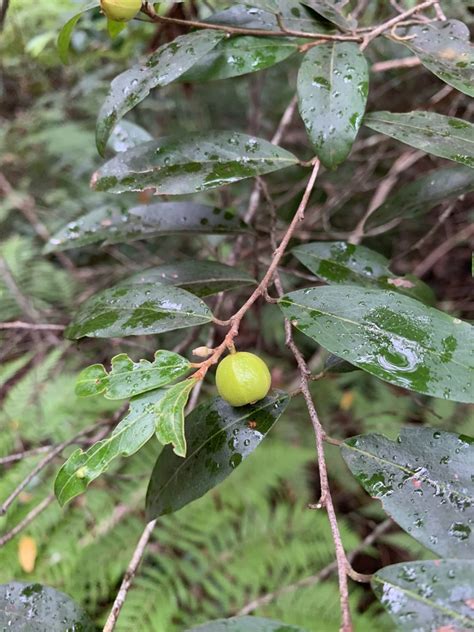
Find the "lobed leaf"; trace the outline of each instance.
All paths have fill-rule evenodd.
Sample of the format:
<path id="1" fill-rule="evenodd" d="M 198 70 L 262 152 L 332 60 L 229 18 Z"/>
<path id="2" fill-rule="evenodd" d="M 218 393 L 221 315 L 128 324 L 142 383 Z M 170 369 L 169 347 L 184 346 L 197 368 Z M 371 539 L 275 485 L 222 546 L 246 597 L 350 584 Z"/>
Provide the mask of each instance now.
<path id="1" fill-rule="evenodd" d="M 85 611 L 69 596 L 48 586 L 37 583 L 12 582 L 0 585 L 0 629 L 18 632 L 63 632 L 67 630 L 75 630 L 83 632 L 96 632 L 96 627 Z"/>
<path id="2" fill-rule="evenodd" d="M 346 159 L 360 128 L 367 101 L 369 76 L 367 61 L 355 43 L 334 41 L 313 47 L 305 55 L 298 74 L 298 93 L 299 109 L 309 137 L 317 155 L 326 167 L 334 168 Z"/>
<path id="3" fill-rule="evenodd" d="M 165 447 L 155 464 L 148 487 L 146 505 L 148 521 L 161 515 L 174 512 L 203 495 L 230 475 L 235 468 L 256 449 L 286 408 L 289 398 L 285 393 L 275 393 L 252 405 L 235 408 L 220 398 L 215 398 L 198 406 L 187 417 L 185 433 L 188 446 L 187 456 L 183 459 L 176 456 L 169 446 Z"/>
<path id="4" fill-rule="evenodd" d="M 457 632 L 466 631 L 474 628 L 473 611 L 474 566 L 471 561 L 449 560 L 433 560 L 403 563 L 388 566 L 376 572 L 372 580 L 372 587 L 376 595 L 401 630 L 416 632 L 423 630 L 435 630 L 439 632 Z"/>
<path id="5" fill-rule="evenodd" d="M 177 37 L 171 42 L 164 44 L 149 57 L 144 64 L 137 65 L 120 74 L 112 81 L 109 93 L 98 115 L 96 131 L 96 142 L 99 153 L 103 156 L 108 139 L 113 128 L 125 114 L 145 99 L 153 88 L 166 85 L 176 80 L 190 68 L 201 57 L 207 53 L 226 35 L 222 32 L 205 29 Z"/>
<path id="6" fill-rule="evenodd" d="M 111 400 L 126 399 L 163 386 L 173 381 L 188 371 L 190 367 L 190 362 L 178 354 L 167 350 L 159 350 L 155 352 L 153 363 L 143 359 L 138 362 L 133 362 L 127 354 L 123 353 L 112 358 L 111 365 L 111 371 L 108 373 L 102 364 L 94 364 L 81 371 L 76 381 L 75 394 L 81 397 L 85 397 L 103 394 L 106 398 Z"/>
<path id="7" fill-rule="evenodd" d="M 472 354 L 473 327 L 469 324 L 408 297 L 389 291 L 348 286 L 328 286 L 295 291 L 280 299 L 280 306 L 284 314 L 298 329 L 336 355 L 375 376 L 397 386 L 436 397 L 463 402 L 472 402 L 474 398 L 472 386 L 474 369 Z"/>
<path id="8" fill-rule="evenodd" d="M 350 470 L 368 493 L 381 501 L 385 511 L 410 535 L 440 556 L 458 558 L 474 558 L 474 537 L 471 532 L 474 521 L 474 495 L 472 489 L 471 474 L 474 470 L 474 439 L 466 436 L 434 430 L 430 428 L 404 428 L 395 442 L 381 435 L 375 434 L 362 435 L 346 440 L 340 450 Z"/>
<path id="9" fill-rule="evenodd" d="M 86 336 L 91 337 L 117 337 L 158 333 L 204 324 L 212 320 L 212 313 L 203 301 L 181 288 L 160 284 L 150 283 L 132 287 L 116 287 L 107 289 L 94 295 L 81 305 L 76 315 L 65 331 L 65 336 L 73 340 Z"/>
<path id="10" fill-rule="evenodd" d="M 105 164 L 93 175 L 92 186 L 99 191 L 106 191 L 117 193 L 128 191 L 141 191 L 148 188 L 155 188 L 155 194 L 164 195 L 174 195 L 198 192 L 220 187 L 243 179 L 276 171 L 297 164 L 298 159 L 289 152 L 262 139 L 236 132 L 215 131 L 190 134 L 185 136 L 175 136 L 165 137 L 157 141 L 146 143 L 122 153 Z"/>
<path id="11" fill-rule="evenodd" d="M 129 411 L 107 438 L 96 443 L 85 451 L 80 448 L 73 452 L 60 469 L 56 477 L 54 485 L 54 492 L 59 503 L 62 507 L 73 498 L 85 492 L 89 484 L 105 472 L 110 466 L 113 460 L 120 456 L 128 457 L 135 453 L 153 436 L 155 428 L 155 406 L 167 391 L 162 389 L 147 393 L 131 399 Z"/>
<path id="12" fill-rule="evenodd" d="M 174 453 L 180 457 L 185 457 L 187 448 L 186 443 L 184 423 L 184 410 L 190 393 L 196 384 L 196 380 L 192 377 L 169 388 L 164 396 L 159 400 L 155 406 L 155 432 L 158 439 L 163 445 L 172 444 Z"/>
<path id="13" fill-rule="evenodd" d="M 142 239 L 147 239 L 174 234 L 222 234 L 250 232 L 250 228 L 236 215 L 232 211 L 193 202 L 162 202 L 154 204 L 142 205 L 126 210 L 117 206 L 101 207 L 67 224 L 50 238 L 44 249 L 45 254 L 101 242 L 108 245 Z"/>
<path id="14" fill-rule="evenodd" d="M 423 65 L 443 81 L 470 96 L 474 96 L 474 49 L 469 40 L 470 36 L 469 28 L 462 22 L 458 20 L 448 20 L 444 21 L 437 21 L 398 29 L 395 41 L 401 43 L 418 56 Z"/>
<path id="15" fill-rule="evenodd" d="M 374 112 L 367 114 L 364 120 L 364 124 L 375 131 L 385 134 L 402 142 L 425 152 L 463 164 L 474 169 L 474 125 L 461 119 L 443 115 L 432 112 L 417 111 L 399 114 L 388 112 Z"/>
<path id="16" fill-rule="evenodd" d="M 434 303 L 434 296 L 432 290 L 424 283 L 415 277 L 398 277 L 389 270 L 389 260 L 380 254 L 363 246 L 340 242 L 312 242 L 296 247 L 292 251 L 296 258 L 314 274 L 329 284 L 343 284 L 390 289 L 428 303 Z"/>
<path id="17" fill-rule="evenodd" d="M 120 286 L 126 285 L 135 286 L 145 283 L 158 283 L 178 286 L 201 298 L 206 297 L 224 291 L 251 284 L 257 283 L 247 272 L 231 266 L 226 265 L 216 261 L 194 260 L 184 260 L 153 267 L 133 275 L 120 282 Z"/>

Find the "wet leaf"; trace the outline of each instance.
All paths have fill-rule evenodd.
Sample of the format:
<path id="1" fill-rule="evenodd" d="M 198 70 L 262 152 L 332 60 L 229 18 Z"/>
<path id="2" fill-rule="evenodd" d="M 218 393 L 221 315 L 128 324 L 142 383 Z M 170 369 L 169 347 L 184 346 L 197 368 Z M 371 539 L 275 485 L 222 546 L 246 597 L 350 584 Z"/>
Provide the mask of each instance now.
<path id="1" fill-rule="evenodd" d="M 54 485 L 54 492 L 59 503 L 62 507 L 73 498 L 85 492 L 89 484 L 107 471 L 113 461 L 120 456 L 128 457 L 135 453 L 154 435 L 155 427 L 155 406 L 166 393 L 167 389 L 160 389 L 131 399 L 129 411 L 107 438 L 97 442 L 84 452 L 81 448 L 74 451 L 60 469 L 56 477 Z"/>
<path id="2" fill-rule="evenodd" d="M 114 128 L 109 138 L 107 145 L 113 152 L 118 153 L 125 151 L 145 142 L 151 141 L 152 137 L 144 128 L 129 121 L 121 120 Z"/>
<path id="3" fill-rule="evenodd" d="M 337 356 L 382 379 L 397 386 L 436 397 L 463 402 L 472 402 L 474 398 L 473 381 L 474 366 L 471 352 L 474 328 L 469 324 L 408 297 L 389 291 L 348 286 L 327 286 L 295 291 L 280 299 L 280 306 L 285 316 L 301 331 Z"/>
<path id="4" fill-rule="evenodd" d="M 106 398 L 111 400 L 126 399 L 168 384 L 187 372 L 190 367 L 190 362 L 178 354 L 167 350 L 159 350 L 155 352 L 153 363 L 143 359 L 135 363 L 127 354 L 123 353 L 112 358 L 111 365 L 111 371 L 108 373 L 102 364 L 94 364 L 81 371 L 76 381 L 75 394 L 81 397 L 85 397 L 103 394 Z"/>
<path id="5" fill-rule="evenodd" d="M 201 82 L 225 79 L 259 71 L 279 63 L 297 51 L 298 43 L 282 38 L 242 36 L 221 41 L 213 50 L 203 57 L 187 72 L 182 76 L 181 80 L 189 82 Z"/>
<path id="6" fill-rule="evenodd" d="M 410 562 L 388 566 L 375 573 L 372 580 L 372 587 L 376 595 L 401 630 L 416 632 L 423 630 L 432 630 L 438 632 L 463 632 L 474 627 L 473 606 L 474 566 L 471 562 L 447 559 Z"/>
<path id="7" fill-rule="evenodd" d="M 427 212 L 434 206 L 447 199 L 454 198 L 474 190 L 474 171 L 467 167 L 455 166 L 432 170 L 412 182 L 403 185 L 391 194 L 383 204 L 376 209 L 369 219 L 366 225 L 368 229 L 374 228 L 392 221 L 394 228 L 402 219 L 417 217 Z"/>
<path id="8" fill-rule="evenodd" d="M 121 337 L 131 335 L 141 335 L 164 332 L 204 324 L 212 320 L 212 315 L 206 304 L 198 298 L 186 291 L 173 286 L 150 283 L 132 287 L 120 287 L 110 288 L 94 295 L 80 306 L 77 313 L 65 332 L 66 338 L 77 339 L 85 336 L 92 337 Z"/>
<path id="9" fill-rule="evenodd" d="M 336 0 L 304 0 L 303 4 L 304 4 L 311 8 L 327 20 L 341 29 L 347 31 L 351 31 L 357 28 L 357 21 L 349 15 L 348 17 L 344 15 L 341 10 L 343 3 L 339 2 Z"/>
<path id="10" fill-rule="evenodd" d="M 202 298 L 224 291 L 256 283 L 254 279 L 243 270 L 214 261 L 194 260 L 183 260 L 151 268 L 135 274 L 120 282 L 120 286 L 127 285 L 134 286 L 144 283 L 158 283 L 178 286 Z"/>
<path id="11" fill-rule="evenodd" d="M 447 20 L 418 25 L 397 29 L 395 41 L 404 45 L 417 55 L 423 64 L 427 68 L 443 81 L 470 96 L 474 96 L 474 49 L 469 40 L 470 36 L 469 28 L 462 22 L 455 20 Z"/>
<path id="12" fill-rule="evenodd" d="M 434 300 L 434 296 L 430 288 L 420 280 L 413 277 L 398 277 L 389 270 L 389 260 L 382 255 L 363 246 L 355 245 L 340 241 L 338 242 L 313 242 L 294 248 L 292 252 L 300 262 L 304 265 L 314 274 L 329 284 L 359 285 L 369 287 L 378 287 L 384 289 L 390 289 L 432 304 Z"/>
<path id="13" fill-rule="evenodd" d="M 35 567 L 37 555 L 37 547 L 36 540 L 29 536 L 22 536 L 18 543 L 18 561 L 23 571 L 27 573 L 32 573 Z"/>
<path id="14" fill-rule="evenodd" d="M 417 111 L 399 114 L 388 112 L 374 112 L 367 114 L 364 120 L 364 124 L 374 130 L 396 139 L 406 144 L 431 154 L 463 164 L 474 169 L 474 125 L 464 120 L 443 115 L 432 112 Z"/>
<path id="15" fill-rule="evenodd" d="M 67 629 L 85 632 L 96 632 L 96 627 L 83 609 L 67 595 L 47 586 L 36 583 L 14 582 L 0 585 L 0 629 L 20 632 L 63 632 Z"/>
<path id="16" fill-rule="evenodd" d="M 200 234 L 221 234 L 251 232 L 250 228 L 232 211 L 193 202 L 162 202 L 157 204 L 142 205 L 126 210 L 113 206 L 101 207 L 67 224 L 51 237 L 44 250 L 47 253 L 88 245 L 97 242 L 108 244 L 127 242 L 140 239 L 147 239 L 169 235 L 193 233 Z"/>
<path id="17" fill-rule="evenodd" d="M 325 373 L 343 373 L 352 372 L 358 370 L 358 367 L 355 366 L 333 354 L 330 354 L 325 361 L 323 369 Z"/>
<path id="18" fill-rule="evenodd" d="M 108 162 L 93 175 L 92 184 L 98 191 L 108 191 L 114 193 L 129 191 L 141 191 L 147 188 L 154 188 L 156 194 L 165 194 L 174 195 L 198 192 L 220 187 L 243 179 L 276 171 L 297 164 L 297 158 L 287 151 L 262 139 L 236 132 L 216 131 L 166 137 L 159 140 L 144 144 L 122 153 Z"/>
<path id="19" fill-rule="evenodd" d="M 331 42 L 314 47 L 305 54 L 298 75 L 298 91 L 299 109 L 309 137 L 317 155 L 327 168 L 334 168 L 346 159 L 359 130 L 366 106 L 369 79 L 367 62 L 357 45 L 351 42 Z"/>
<path id="20" fill-rule="evenodd" d="M 57 47 L 60 60 L 66 65 L 69 61 L 69 48 L 72 35 L 77 23 L 84 13 L 99 6 L 99 0 L 92 1 L 85 6 L 76 14 L 66 22 L 59 32 L 57 43 Z"/>
<path id="21" fill-rule="evenodd" d="M 406 531 L 430 550 L 443 557 L 464 558 L 474 558 L 474 495 L 472 489 L 471 475 L 474 470 L 474 439 L 467 436 L 438 431 L 431 428 L 403 428 L 397 441 L 392 441 L 381 435 L 375 434 L 362 435 L 348 439 L 341 448 L 342 454 L 350 470 L 368 493 L 373 497 L 381 500 L 385 511 Z"/>
<path id="22" fill-rule="evenodd" d="M 103 155 L 110 134 L 113 128 L 125 114 L 146 98 L 152 89 L 172 83 L 188 70 L 198 60 L 207 53 L 226 35 L 222 32 L 209 30 L 200 30 L 176 38 L 172 41 L 163 45 L 149 56 L 145 63 L 136 65 L 117 76 L 111 84 L 109 93 L 98 115 L 96 131 L 96 142 L 99 153 Z"/>
<path id="23" fill-rule="evenodd" d="M 209 21 L 216 23 L 226 23 L 236 26 L 243 26 L 247 28 L 254 28 L 282 31 L 276 16 L 280 17 L 286 29 L 307 32 L 327 33 L 329 30 L 324 22 L 317 19 L 314 13 L 297 0 L 250 0 L 244 3 L 247 7 L 239 5 L 211 17 Z M 231 14 L 235 22 L 223 22 L 223 19 L 228 19 Z M 245 13 L 241 10 L 245 8 Z"/>
<path id="24" fill-rule="evenodd" d="M 165 447 L 158 458 L 151 476 L 147 493 L 147 515 L 149 520 L 164 514 L 176 511 L 201 496 L 224 480 L 237 466 L 255 450 L 285 409 L 289 400 L 287 394 L 275 393 L 252 405 L 236 408 L 217 397 L 200 405 L 187 416 L 185 432 L 189 452 L 184 460 L 174 454 L 170 446 Z"/>
<path id="25" fill-rule="evenodd" d="M 185 435 L 184 410 L 190 393 L 192 389 L 196 384 L 196 379 L 190 378 L 167 389 L 166 393 L 157 403 L 154 410 L 155 418 L 155 433 L 158 439 L 163 445 L 172 444 L 174 453 L 180 457 L 185 457 L 187 448 Z"/>
<path id="26" fill-rule="evenodd" d="M 249 616 L 243 616 L 226 619 L 222 619 L 211 621 L 189 629 L 185 632 L 306 632 L 302 628 L 287 624 L 271 619 L 267 619 L 259 617 Z"/>

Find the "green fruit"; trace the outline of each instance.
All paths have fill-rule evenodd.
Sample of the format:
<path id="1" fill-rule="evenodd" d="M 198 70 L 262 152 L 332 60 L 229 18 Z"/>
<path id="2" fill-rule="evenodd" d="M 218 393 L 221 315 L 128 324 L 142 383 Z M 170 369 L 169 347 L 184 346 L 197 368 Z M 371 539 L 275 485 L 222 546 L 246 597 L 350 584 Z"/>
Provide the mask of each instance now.
<path id="1" fill-rule="evenodd" d="M 140 10 L 142 5 L 142 0 L 100 0 L 101 8 L 107 18 L 114 21 L 121 22 L 126 22 L 134 18 Z"/>
<path id="2" fill-rule="evenodd" d="M 230 404 L 236 407 L 241 406 L 258 401 L 266 396 L 271 386 L 271 376 L 268 368 L 264 361 L 254 354 L 246 352 L 238 352 L 229 355 L 220 362 L 217 368 L 216 375 L 216 385 L 220 396 Z"/>

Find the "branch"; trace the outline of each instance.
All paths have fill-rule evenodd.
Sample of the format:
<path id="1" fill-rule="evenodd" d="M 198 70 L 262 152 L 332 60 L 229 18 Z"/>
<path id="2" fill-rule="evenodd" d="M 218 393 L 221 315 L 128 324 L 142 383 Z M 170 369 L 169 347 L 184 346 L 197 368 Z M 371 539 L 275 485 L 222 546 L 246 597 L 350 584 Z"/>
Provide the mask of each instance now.
<path id="1" fill-rule="evenodd" d="M 417 265 L 412 273 L 418 277 L 423 277 L 436 263 L 440 259 L 448 253 L 452 249 L 462 242 L 469 239 L 472 236 L 474 236 L 474 223 L 465 227 L 460 231 L 442 243 L 434 250 L 430 253 L 428 257 Z"/>
<path id="2" fill-rule="evenodd" d="M 22 452 L 9 455 L 0 458 L 0 465 L 4 465 L 10 463 L 22 460 L 27 457 L 34 456 L 41 453 L 48 452 L 51 448 L 51 446 L 43 446 L 35 448 L 28 450 Z"/>
<path id="3" fill-rule="evenodd" d="M 24 519 L 20 522 L 7 533 L 0 538 L 0 548 L 4 546 L 8 542 L 12 539 L 25 528 L 41 513 L 55 500 L 54 494 L 50 494 L 26 515 Z"/>
<path id="4" fill-rule="evenodd" d="M 128 567 L 122 581 L 122 583 L 102 632 L 112 632 L 114 629 L 135 575 L 145 553 L 145 550 L 157 521 L 156 519 L 147 524 L 140 538 Z"/>
<path id="5" fill-rule="evenodd" d="M 0 330 L 13 329 L 24 329 L 36 331 L 61 331 L 65 329 L 65 325 L 49 324 L 39 324 L 20 321 L 12 321 L 10 322 L 6 322 L 0 323 Z"/>

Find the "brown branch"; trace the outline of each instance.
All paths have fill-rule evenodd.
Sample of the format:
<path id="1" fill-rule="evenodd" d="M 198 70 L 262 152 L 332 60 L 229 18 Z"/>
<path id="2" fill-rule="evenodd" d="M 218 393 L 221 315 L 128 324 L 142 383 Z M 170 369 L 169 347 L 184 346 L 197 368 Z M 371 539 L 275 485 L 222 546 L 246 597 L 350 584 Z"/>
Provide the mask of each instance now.
<path id="1" fill-rule="evenodd" d="M 404 68 L 409 68 L 417 66 L 421 64 L 421 62 L 419 58 L 415 56 L 405 57 L 406 58 L 388 60 L 374 63 L 370 68 L 371 72 L 384 72 L 390 70 Z"/>
<path id="2" fill-rule="evenodd" d="M 0 537 L 0 548 L 4 546 L 8 542 L 21 532 L 25 528 L 41 513 L 53 502 L 55 498 L 54 494 L 50 494 L 27 514 L 24 519 L 20 522 L 7 533 Z"/>
<path id="3" fill-rule="evenodd" d="M 24 329 L 36 331 L 61 331 L 65 329 L 65 325 L 49 324 L 39 324 L 20 321 L 12 321 L 10 322 L 6 322 L 0 323 L 0 330 L 14 329 L 18 330 L 20 329 Z"/>
<path id="4" fill-rule="evenodd" d="M 122 583 L 102 632 L 113 632 L 134 577 L 145 553 L 145 550 L 157 521 L 153 520 L 147 524 L 142 534 L 136 547 L 131 560 L 123 578 Z"/>
<path id="5" fill-rule="evenodd" d="M 47 452 L 51 449 L 51 446 L 41 446 L 33 449 L 5 456 L 6 457 L 0 457 L 0 465 L 6 465 L 6 464 L 22 460 L 29 457 L 37 455 L 42 453 Z"/>
<path id="6" fill-rule="evenodd" d="M 430 253 L 428 257 L 416 266 L 413 272 L 414 276 L 423 277 L 437 262 L 437 261 L 447 254 L 451 250 L 459 244 L 474 235 L 474 224 L 472 224 L 467 226 L 457 233 L 442 243 Z"/>

